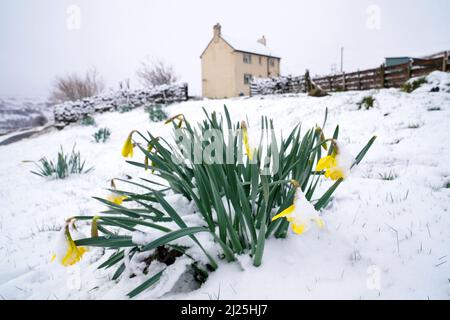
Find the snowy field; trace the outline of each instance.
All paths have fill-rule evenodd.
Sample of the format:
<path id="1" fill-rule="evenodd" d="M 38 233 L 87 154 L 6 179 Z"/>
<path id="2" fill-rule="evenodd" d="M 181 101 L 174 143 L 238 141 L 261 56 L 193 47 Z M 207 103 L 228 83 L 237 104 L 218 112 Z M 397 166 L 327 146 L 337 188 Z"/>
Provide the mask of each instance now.
<path id="1" fill-rule="evenodd" d="M 19 99 L 0 97 L 0 139 L 4 135 L 14 131 L 23 130 L 36 127 L 41 126 L 49 122 L 53 122 L 53 113 L 50 107 L 50 103 L 42 100 L 19 98 Z"/>
<path id="2" fill-rule="evenodd" d="M 222 112 L 225 103 L 234 121 L 249 119 L 249 131 L 258 128 L 261 114 L 274 118 L 275 127 L 286 132 L 302 121 L 304 129 L 322 123 L 326 106 L 329 112 L 325 133 L 330 137 L 336 125 L 340 124 L 340 139 L 355 155 L 373 135 L 379 136 L 372 148 L 351 176 L 340 185 L 332 201 L 322 212 L 326 227 L 321 230 L 314 228 L 300 236 L 290 233 L 284 241 L 272 238 L 267 241 L 262 266 L 256 269 L 246 255 L 237 263 L 221 263 L 218 270 L 210 274 L 208 281 L 197 290 L 186 292 L 177 280 L 187 262 L 182 258 L 168 268 L 157 285 L 137 297 L 141 299 L 333 299 L 450 299 L 450 147 L 450 75 L 437 72 L 429 76 L 429 83 L 409 95 L 394 89 L 336 93 L 324 98 L 312 98 L 305 95 L 273 96 L 219 100 L 191 101 L 172 105 L 166 109 L 171 116 L 182 112 L 192 123 L 204 119 L 201 107 Z M 131 279 L 123 276 L 118 282 L 110 280 L 116 268 L 97 270 L 97 266 L 106 258 L 100 249 L 92 249 L 84 255 L 81 262 L 68 268 L 50 262 L 52 246 L 65 219 L 74 215 L 94 215 L 106 208 L 91 196 L 106 197 L 110 178 L 141 177 L 150 174 L 126 163 L 120 154 L 125 137 L 132 129 L 148 130 L 155 135 L 169 137 L 171 126 L 151 122 L 142 108 L 126 113 L 107 113 L 95 116 L 97 127 L 109 127 L 112 131 L 111 139 L 104 144 L 96 144 L 91 136 L 97 128 L 76 125 L 0 147 L 0 299 L 126 299 L 125 294 L 147 278 L 141 275 Z M 68 152 L 75 143 L 88 165 L 95 165 L 95 170 L 83 175 L 73 175 L 64 180 L 47 180 L 30 173 L 34 166 L 22 160 L 37 160 L 43 156 L 54 158 L 61 144 Z M 193 207 L 179 196 L 173 195 L 168 199 L 186 217 Z M 358 110 L 357 104 L 366 95 L 373 95 L 377 101 L 371 110 Z M 89 235 L 89 223 L 78 222 L 81 231 Z M 430 88 L 440 86 L 440 92 L 430 93 Z M 141 159 L 137 151 L 135 157 Z"/>

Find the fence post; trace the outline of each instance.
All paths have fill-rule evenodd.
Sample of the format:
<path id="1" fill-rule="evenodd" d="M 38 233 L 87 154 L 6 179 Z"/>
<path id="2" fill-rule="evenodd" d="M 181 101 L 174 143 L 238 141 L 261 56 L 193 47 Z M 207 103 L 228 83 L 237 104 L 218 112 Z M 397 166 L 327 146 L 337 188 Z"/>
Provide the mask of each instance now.
<path id="1" fill-rule="evenodd" d="M 407 67 L 407 80 L 409 80 L 410 79 L 412 74 L 412 70 L 413 60 L 411 59 Z"/>
<path id="2" fill-rule="evenodd" d="M 330 92 L 333 90 L 332 85 L 332 76 L 330 76 L 329 78 L 328 76 L 329 88 Z"/>
<path id="3" fill-rule="evenodd" d="M 447 64 L 449 59 L 448 52 L 449 51 L 446 51 L 443 58 L 442 69 L 443 72 L 447 72 Z"/>
<path id="4" fill-rule="evenodd" d="M 346 85 L 345 72 L 343 72 L 342 77 L 342 87 L 343 91 L 346 91 Z"/>
<path id="5" fill-rule="evenodd" d="M 381 88 L 385 88 L 385 67 L 383 63 L 380 67 L 380 82 Z"/>
<path id="6" fill-rule="evenodd" d="M 305 93 L 307 93 L 311 90 L 311 86 L 309 70 L 307 69 L 305 73 L 305 77 L 304 75 L 305 81 Z"/>
<path id="7" fill-rule="evenodd" d="M 186 83 L 185 82 L 184 87 L 185 97 L 186 101 L 189 100 L 188 88 L 188 84 Z"/>
<path id="8" fill-rule="evenodd" d="M 361 90 L 361 81 L 360 74 L 360 70 L 357 71 L 358 81 L 358 90 Z"/>

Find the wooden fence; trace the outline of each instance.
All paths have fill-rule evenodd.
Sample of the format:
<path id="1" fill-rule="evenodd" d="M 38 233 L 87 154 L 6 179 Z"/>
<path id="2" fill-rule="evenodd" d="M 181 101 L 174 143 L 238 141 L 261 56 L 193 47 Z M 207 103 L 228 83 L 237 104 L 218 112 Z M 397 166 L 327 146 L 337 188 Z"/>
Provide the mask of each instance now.
<path id="1" fill-rule="evenodd" d="M 444 52 L 439 56 L 427 59 L 420 59 L 412 58 L 408 63 L 392 66 L 385 66 L 384 64 L 377 68 L 354 72 L 313 78 L 312 81 L 323 89 L 329 91 L 364 90 L 382 88 L 398 88 L 411 78 L 425 76 L 434 71 L 438 71 L 450 72 L 449 52 Z M 303 77 L 283 77 L 272 79 L 260 79 L 251 83 L 251 95 L 260 94 L 289 93 L 307 92 L 308 85 L 307 82 L 308 76 Z M 295 79 L 295 83 L 292 86 L 290 83 L 291 79 Z"/>

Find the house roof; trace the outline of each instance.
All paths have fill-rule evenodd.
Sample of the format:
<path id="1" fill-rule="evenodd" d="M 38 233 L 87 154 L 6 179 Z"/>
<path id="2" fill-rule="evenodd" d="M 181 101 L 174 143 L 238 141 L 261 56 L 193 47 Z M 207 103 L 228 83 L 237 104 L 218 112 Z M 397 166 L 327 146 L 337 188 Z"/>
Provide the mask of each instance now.
<path id="1" fill-rule="evenodd" d="M 265 56 L 280 58 L 275 52 L 268 47 L 256 41 L 250 41 L 239 39 L 225 35 L 221 35 L 222 39 L 228 43 L 231 47 L 237 51 L 252 53 Z"/>
<path id="2" fill-rule="evenodd" d="M 247 41 L 230 37 L 226 35 L 220 35 L 221 38 L 231 47 L 236 51 L 249 53 L 276 58 L 281 59 L 276 53 L 266 46 L 256 41 L 252 42 L 253 41 Z M 200 56 L 201 58 L 204 53 L 214 39 L 211 39 L 210 41 Z"/>
<path id="3" fill-rule="evenodd" d="M 409 59 L 412 57 L 403 56 L 400 56 L 396 57 L 387 57 L 384 59 Z"/>

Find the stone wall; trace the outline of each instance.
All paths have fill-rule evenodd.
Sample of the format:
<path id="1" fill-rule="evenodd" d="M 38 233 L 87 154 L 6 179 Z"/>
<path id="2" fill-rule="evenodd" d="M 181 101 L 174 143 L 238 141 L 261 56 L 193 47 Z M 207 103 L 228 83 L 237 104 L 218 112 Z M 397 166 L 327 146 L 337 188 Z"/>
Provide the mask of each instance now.
<path id="1" fill-rule="evenodd" d="M 121 108 L 133 108 L 158 103 L 168 103 L 179 102 L 188 100 L 188 88 L 187 84 L 176 84 L 174 85 L 164 85 L 152 88 L 139 90 L 123 90 L 86 98 L 81 100 L 65 102 L 54 106 L 54 118 L 56 125 L 63 126 L 73 122 L 76 122 L 89 115 L 100 112 L 119 110 Z"/>
<path id="2" fill-rule="evenodd" d="M 250 85 L 250 91 L 252 96 L 255 95 L 282 94 L 285 93 L 293 93 L 306 92 L 305 76 L 291 77 L 293 76 L 280 76 L 282 77 L 266 78 L 257 78 L 252 81 Z"/>

